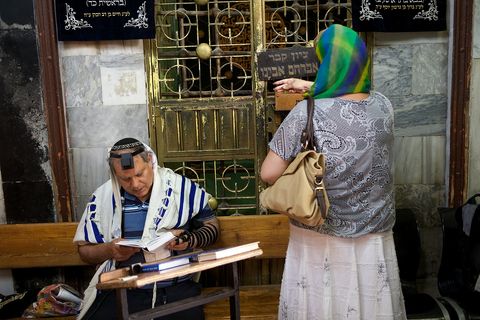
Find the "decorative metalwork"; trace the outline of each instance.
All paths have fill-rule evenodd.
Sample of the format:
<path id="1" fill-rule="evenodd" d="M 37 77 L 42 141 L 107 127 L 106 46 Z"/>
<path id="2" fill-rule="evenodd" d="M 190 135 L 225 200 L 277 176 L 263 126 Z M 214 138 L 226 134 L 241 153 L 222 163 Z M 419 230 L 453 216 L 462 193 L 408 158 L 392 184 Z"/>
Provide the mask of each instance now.
<path id="1" fill-rule="evenodd" d="M 247 18 L 239 10 L 234 7 L 228 7 L 228 8 L 221 10 L 215 18 L 214 24 L 216 29 L 217 34 L 227 39 L 230 44 L 232 44 L 232 40 L 242 35 L 242 33 L 245 29 L 245 26 L 248 25 Z"/>
<path id="2" fill-rule="evenodd" d="M 371 5 L 369 0 L 362 0 L 360 15 L 359 19 L 362 21 L 367 20 L 367 21 L 375 19 L 383 19 L 383 17 L 379 12 L 375 10 L 373 12 L 370 8 L 370 4 Z"/>
<path id="3" fill-rule="evenodd" d="M 172 168 L 175 172 L 183 175 L 198 183 L 211 193 L 217 199 L 218 205 L 217 209 L 220 215 L 256 214 L 256 182 L 254 166 L 252 159 L 241 159 L 239 160 L 220 160 L 197 162 L 194 161 L 165 163 L 166 166 Z"/>
<path id="4" fill-rule="evenodd" d="M 148 19 L 146 15 L 146 2 L 143 2 L 143 3 L 139 8 L 137 11 L 139 17 L 130 19 L 125 23 L 124 27 L 148 28 L 148 22 L 147 24 Z"/>
<path id="5" fill-rule="evenodd" d="M 156 9 L 156 40 L 145 42 L 145 50 L 150 53 L 147 60 L 150 112 L 150 136 L 161 163 L 199 183 L 217 198 L 219 205 L 218 210 L 222 215 L 263 213 L 257 204 L 258 193 L 263 186 L 258 176 L 259 167 L 266 153 L 267 144 L 284 115 L 273 112 L 273 84 L 254 80 L 259 78 L 254 67 L 256 53 L 265 49 L 307 45 L 322 30 L 332 23 L 351 24 L 350 0 L 188 0 L 184 1 L 166 0 L 156 0 Z"/>
<path id="6" fill-rule="evenodd" d="M 429 4 L 429 8 L 427 11 L 423 10 L 421 12 L 417 13 L 413 19 L 423 19 L 431 21 L 433 20 L 437 21 L 438 19 L 438 14 L 439 14 L 436 0 L 430 0 Z"/>
<path id="7" fill-rule="evenodd" d="M 92 26 L 86 21 L 82 19 L 78 20 L 77 20 L 75 16 L 76 12 L 74 10 L 70 5 L 66 4 L 66 20 L 64 20 L 65 24 L 65 30 L 69 30 L 71 29 L 73 30 L 85 28 L 92 28 Z"/>

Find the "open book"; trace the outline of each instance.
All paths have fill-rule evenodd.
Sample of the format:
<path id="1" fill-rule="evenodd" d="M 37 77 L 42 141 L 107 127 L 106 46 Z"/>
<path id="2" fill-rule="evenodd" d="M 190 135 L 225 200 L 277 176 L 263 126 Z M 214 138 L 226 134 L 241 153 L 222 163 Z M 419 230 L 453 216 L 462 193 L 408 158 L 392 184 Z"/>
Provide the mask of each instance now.
<path id="1" fill-rule="evenodd" d="M 116 243 L 116 244 L 124 246 L 136 247 L 141 248 L 148 251 L 153 251 L 165 245 L 170 241 L 176 237 L 170 232 L 165 232 L 160 235 L 149 241 L 142 241 L 142 239 L 128 239 L 122 240 Z"/>
<path id="2" fill-rule="evenodd" d="M 221 248 L 212 250 L 204 251 L 198 254 L 196 258 L 199 262 L 203 261 L 212 260 L 223 258 L 254 250 L 259 249 L 259 242 L 253 242 L 242 245 L 224 248 Z"/>

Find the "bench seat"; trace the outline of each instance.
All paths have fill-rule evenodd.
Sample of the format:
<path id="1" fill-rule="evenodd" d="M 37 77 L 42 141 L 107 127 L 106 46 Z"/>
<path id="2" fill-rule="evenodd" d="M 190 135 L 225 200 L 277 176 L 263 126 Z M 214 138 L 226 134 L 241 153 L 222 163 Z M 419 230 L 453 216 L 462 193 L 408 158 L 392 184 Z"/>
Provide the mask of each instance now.
<path id="1" fill-rule="evenodd" d="M 54 267 L 87 266 L 79 257 L 76 246 L 72 242 L 77 226 L 76 222 L 66 223 L 7 224 L 0 225 L 0 269 L 32 268 L 41 267 Z M 250 215 L 248 216 L 237 216 L 219 217 L 221 236 L 212 248 L 226 247 L 259 241 L 264 254 L 256 259 L 279 258 L 285 257 L 289 234 L 289 221 L 284 215 Z M 276 319 L 277 315 L 280 285 L 253 285 L 240 287 L 240 301 L 241 319 L 255 319 L 259 320 Z M 229 300 L 225 299 L 211 303 L 205 306 L 206 320 L 229 319 Z M 75 317 L 59 317 L 55 320 L 75 319 Z M 214 290 L 214 288 L 205 288 L 204 290 Z"/>

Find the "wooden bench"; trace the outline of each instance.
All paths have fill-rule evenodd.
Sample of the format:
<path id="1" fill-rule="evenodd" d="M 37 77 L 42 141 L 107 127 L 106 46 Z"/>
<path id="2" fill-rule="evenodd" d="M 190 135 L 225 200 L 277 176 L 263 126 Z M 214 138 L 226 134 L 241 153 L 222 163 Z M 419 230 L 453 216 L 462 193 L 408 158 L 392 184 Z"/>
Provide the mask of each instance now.
<path id="1" fill-rule="evenodd" d="M 78 223 L 39 223 L 35 224 L 0 224 L 0 269 L 82 266 L 86 265 L 80 258 L 72 241 Z M 275 258 L 284 258 L 287 246 L 289 233 L 288 220 L 285 216 L 277 215 L 251 215 L 249 216 L 239 216 L 219 217 L 221 231 L 221 235 L 214 247 L 227 247 L 256 241 L 260 241 L 260 246 L 264 252 L 260 259 Z M 277 319 L 279 285 L 248 285 L 240 288 L 241 314 L 241 319 Z M 228 299 L 205 305 L 206 319 L 229 319 Z"/>

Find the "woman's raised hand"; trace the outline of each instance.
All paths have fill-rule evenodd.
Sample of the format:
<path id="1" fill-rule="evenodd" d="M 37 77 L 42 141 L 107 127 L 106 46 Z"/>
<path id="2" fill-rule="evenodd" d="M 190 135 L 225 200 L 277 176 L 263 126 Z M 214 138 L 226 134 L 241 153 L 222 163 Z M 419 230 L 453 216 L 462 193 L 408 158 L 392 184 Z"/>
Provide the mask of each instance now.
<path id="1" fill-rule="evenodd" d="M 296 78 L 289 78 L 285 79 L 279 80 L 273 83 L 274 85 L 274 91 L 286 91 L 294 93 L 304 93 L 308 91 L 309 91 L 310 87 L 312 86 L 313 82 Z"/>

